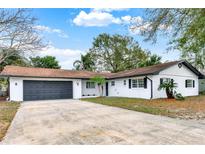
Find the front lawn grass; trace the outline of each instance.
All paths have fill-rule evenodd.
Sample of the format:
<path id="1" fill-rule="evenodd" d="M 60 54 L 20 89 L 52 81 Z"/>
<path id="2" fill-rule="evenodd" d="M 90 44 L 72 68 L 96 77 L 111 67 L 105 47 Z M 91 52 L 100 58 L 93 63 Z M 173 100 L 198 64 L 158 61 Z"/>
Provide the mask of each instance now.
<path id="1" fill-rule="evenodd" d="M 175 118 L 188 119 L 205 119 L 205 95 L 199 95 L 201 96 L 187 97 L 186 97 L 184 101 L 181 101 L 173 99 L 155 99 L 151 100 L 141 99 L 131 98 L 111 97 L 106 97 L 90 98 L 86 98 L 82 99 L 82 100 L 101 104 L 106 105 L 118 107 L 136 111 L 148 113 L 158 115 L 162 115 L 171 117 Z"/>
<path id="2" fill-rule="evenodd" d="M 7 130 L 15 115 L 19 106 L 20 106 L 20 103 L 14 102 L 0 102 L 0 141 L 2 140 L 5 135 Z"/>

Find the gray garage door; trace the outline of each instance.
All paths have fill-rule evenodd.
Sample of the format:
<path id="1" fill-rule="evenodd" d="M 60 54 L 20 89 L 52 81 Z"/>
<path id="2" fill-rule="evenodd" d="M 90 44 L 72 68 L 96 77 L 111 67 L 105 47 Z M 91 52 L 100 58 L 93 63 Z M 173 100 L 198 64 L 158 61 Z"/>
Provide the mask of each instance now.
<path id="1" fill-rule="evenodd" d="M 73 85 L 72 81 L 38 81 L 24 80 L 23 83 L 23 99 L 24 101 L 33 100 L 45 100 L 60 99 L 64 99 L 73 98 Z"/>

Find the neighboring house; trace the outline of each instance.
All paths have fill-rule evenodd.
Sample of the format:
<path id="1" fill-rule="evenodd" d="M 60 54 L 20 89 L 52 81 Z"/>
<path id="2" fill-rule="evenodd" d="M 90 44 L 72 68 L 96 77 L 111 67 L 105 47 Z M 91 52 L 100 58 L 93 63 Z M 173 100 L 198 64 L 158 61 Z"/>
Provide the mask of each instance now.
<path id="1" fill-rule="evenodd" d="M 200 79 L 199 80 L 199 92 L 205 92 L 205 70 L 201 72 L 203 75 L 204 76 Z"/>
<path id="2" fill-rule="evenodd" d="M 100 75 L 105 77 L 107 81 L 103 87 L 104 91 L 104 96 L 126 97 L 150 99 L 155 98 L 162 98 L 166 97 L 165 90 L 158 90 L 159 85 L 163 82 L 169 80 L 173 79 L 177 84 L 176 91 L 184 96 L 194 96 L 199 94 L 198 80 L 201 76 L 201 73 L 186 61 L 173 61 L 175 62 L 170 62 L 137 69 L 129 70 L 116 73 L 101 73 L 86 71 L 65 70 L 59 69 L 32 68 L 26 67 L 10 66 L 6 66 L 2 72 L 0 76 L 9 77 L 10 85 L 9 84 L 10 94 L 10 100 L 15 101 L 40 100 L 59 99 L 63 99 L 72 98 L 77 99 L 85 97 L 95 97 L 100 95 L 98 86 L 94 83 L 90 81 L 90 78 Z"/>

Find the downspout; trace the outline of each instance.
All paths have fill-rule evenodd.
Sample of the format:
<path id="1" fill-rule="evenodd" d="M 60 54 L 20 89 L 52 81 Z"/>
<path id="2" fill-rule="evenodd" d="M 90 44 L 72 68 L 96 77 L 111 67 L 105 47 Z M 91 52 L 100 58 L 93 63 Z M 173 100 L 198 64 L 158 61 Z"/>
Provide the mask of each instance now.
<path id="1" fill-rule="evenodd" d="M 10 101 L 10 77 L 7 78 L 8 84 L 8 90 L 7 88 L 8 94 L 8 101 Z"/>
<path id="2" fill-rule="evenodd" d="M 153 82 L 151 78 L 150 80 L 150 78 L 146 76 L 146 78 L 150 81 L 151 85 L 151 95 L 150 99 L 154 98 L 153 97 Z"/>

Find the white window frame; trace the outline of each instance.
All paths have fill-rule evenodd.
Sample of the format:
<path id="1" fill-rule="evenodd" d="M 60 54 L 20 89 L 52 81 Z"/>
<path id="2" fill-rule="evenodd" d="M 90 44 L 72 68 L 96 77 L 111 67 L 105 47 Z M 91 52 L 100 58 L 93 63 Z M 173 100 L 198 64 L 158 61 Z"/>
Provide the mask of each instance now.
<path id="1" fill-rule="evenodd" d="M 95 89 L 95 82 L 87 81 L 86 84 L 86 89 Z"/>
<path id="2" fill-rule="evenodd" d="M 132 83 L 132 88 L 144 88 L 144 79 L 142 78 L 138 78 L 140 79 L 132 79 L 131 85 Z M 143 84 L 142 85 L 142 83 L 143 83 Z"/>
<path id="3" fill-rule="evenodd" d="M 162 78 L 163 82 L 163 83 L 168 82 L 172 80 L 171 78 Z"/>
<path id="4" fill-rule="evenodd" d="M 191 79 L 186 79 L 185 83 L 186 81 L 187 83 L 187 87 L 185 88 L 193 88 L 193 80 Z M 190 83 L 187 82 L 190 81 Z"/>
<path id="5" fill-rule="evenodd" d="M 173 78 L 168 78 L 164 77 L 166 78 L 160 78 L 160 80 L 163 79 L 163 80 L 162 84 L 163 83 L 169 82 L 173 80 Z M 178 85 L 178 83 L 175 83 L 176 88 Z M 160 82 L 160 84 L 161 84 L 161 83 Z"/>

